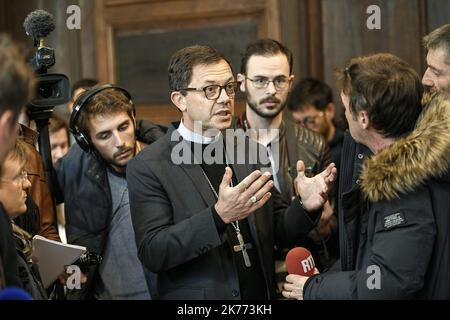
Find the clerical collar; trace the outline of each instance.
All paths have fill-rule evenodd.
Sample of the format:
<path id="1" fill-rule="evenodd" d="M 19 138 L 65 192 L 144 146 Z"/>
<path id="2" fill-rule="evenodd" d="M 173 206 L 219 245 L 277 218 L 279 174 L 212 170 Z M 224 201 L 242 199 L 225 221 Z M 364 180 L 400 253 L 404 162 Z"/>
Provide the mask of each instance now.
<path id="1" fill-rule="evenodd" d="M 214 137 L 206 137 L 194 132 L 189 129 L 184 125 L 183 121 L 181 121 L 177 130 L 184 140 L 200 144 L 209 144 L 215 141 L 219 138 L 221 134 L 220 132 Z"/>

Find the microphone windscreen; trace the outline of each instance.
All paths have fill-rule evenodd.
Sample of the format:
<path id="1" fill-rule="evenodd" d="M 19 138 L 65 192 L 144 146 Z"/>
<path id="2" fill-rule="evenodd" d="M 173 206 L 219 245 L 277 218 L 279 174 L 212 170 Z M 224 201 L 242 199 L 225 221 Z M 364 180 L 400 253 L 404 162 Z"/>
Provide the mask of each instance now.
<path id="1" fill-rule="evenodd" d="M 26 18 L 24 22 L 24 27 L 27 34 L 31 36 L 35 39 L 47 37 L 46 36 L 55 29 L 55 27 L 53 15 L 44 10 L 35 10 L 29 14 Z"/>
<path id="2" fill-rule="evenodd" d="M 32 300 L 32 298 L 30 294 L 26 291 L 20 288 L 14 287 L 8 287 L 0 291 L 0 300 Z"/>
<path id="3" fill-rule="evenodd" d="M 307 276 L 312 276 L 314 273 L 315 264 L 312 256 L 310 252 L 306 249 L 302 247 L 295 247 L 289 251 L 285 259 L 286 265 L 287 270 L 289 274 L 293 274 Z"/>

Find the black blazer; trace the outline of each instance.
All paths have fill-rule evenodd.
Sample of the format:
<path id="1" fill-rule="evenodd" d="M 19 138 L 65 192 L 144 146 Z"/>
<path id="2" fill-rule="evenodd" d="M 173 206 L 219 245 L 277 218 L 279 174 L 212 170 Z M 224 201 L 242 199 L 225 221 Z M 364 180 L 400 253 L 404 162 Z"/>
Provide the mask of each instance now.
<path id="1" fill-rule="evenodd" d="M 132 219 L 135 232 L 139 257 L 145 266 L 158 274 L 156 288 L 160 299 L 240 299 L 238 274 L 230 253 L 226 232 L 218 234 L 211 207 L 217 202 L 198 164 L 175 164 L 170 155 L 180 154 L 182 147 L 189 148 L 190 144 L 182 139 L 176 129 L 172 127 L 163 138 L 141 151 L 127 166 L 127 175 Z M 301 206 L 299 201 L 294 201 L 289 209 L 274 188 L 270 202 L 249 216 L 248 220 L 265 279 L 268 297 L 273 298 L 275 293 L 273 248 L 275 244 L 283 246 L 290 245 L 312 229 L 318 218 L 315 214 L 312 218 Z M 255 170 L 261 167 L 251 153 L 247 157 L 246 164 L 232 164 L 233 172 L 239 182 Z M 228 150 L 236 150 L 245 141 L 247 148 L 254 148 L 256 144 L 247 139 L 241 140 L 235 138 L 226 140 L 228 159 L 233 159 Z"/>

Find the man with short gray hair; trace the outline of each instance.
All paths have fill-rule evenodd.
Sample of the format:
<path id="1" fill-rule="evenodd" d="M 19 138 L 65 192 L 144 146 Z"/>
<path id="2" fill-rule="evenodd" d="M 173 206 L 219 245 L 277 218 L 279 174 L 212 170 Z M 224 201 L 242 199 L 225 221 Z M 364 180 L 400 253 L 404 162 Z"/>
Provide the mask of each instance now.
<path id="1" fill-rule="evenodd" d="M 286 298 L 305 299 L 385 299 L 450 299 L 449 265 L 449 229 L 448 200 L 450 196 L 450 175 L 449 169 L 450 147 L 450 102 L 438 94 L 426 107 L 422 105 L 423 87 L 417 74 L 406 62 L 390 54 L 377 54 L 369 56 L 354 58 L 337 75 L 350 132 L 355 141 L 368 147 L 373 155 L 364 161 L 359 178 L 361 182 L 339 197 L 342 209 L 339 213 L 340 246 L 341 272 L 328 272 L 310 277 L 292 274 L 287 276 L 283 294 Z M 342 172 L 348 172 L 349 168 L 341 165 Z M 342 180 L 350 180 L 347 176 L 341 175 Z M 352 162 L 342 162 L 351 166 Z"/>
<path id="2" fill-rule="evenodd" d="M 424 37 L 423 42 L 425 47 L 428 51 L 426 61 L 427 59 L 427 68 L 423 77 L 422 80 L 423 85 L 427 87 L 432 91 L 442 91 L 450 94 L 450 24 L 445 24 Z"/>

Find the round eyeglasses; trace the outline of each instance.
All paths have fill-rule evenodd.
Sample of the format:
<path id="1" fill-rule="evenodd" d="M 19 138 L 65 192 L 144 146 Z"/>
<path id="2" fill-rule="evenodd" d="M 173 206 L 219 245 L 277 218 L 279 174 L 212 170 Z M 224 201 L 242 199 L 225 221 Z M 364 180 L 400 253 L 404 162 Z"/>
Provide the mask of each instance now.
<path id="1" fill-rule="evenodd" d="M 209 100 L 215 100 L 219 98 L 221 93 L 222 89 L 224 89 L 226 93 L 230 98 L 234 97 L 237 91 L 240 82 L 234 81 L 226 84 L 222 86 L 220 85 L 210 85 L 203 88 L 185 88 L 177 90 L 178 91 L 203 91 L 205 95 L 205 97 Z"/>
<path id="2" fill-rule="evenodd" d="M 262 89 L 267 88 L 270 82 L 272 82 L 274 86 L 277 91 L 282 91 L 286 90 L 289 86 L 291 82 L 291 77 L 279 76 L 281 77 L 277 77 L 272 80 L 266 77 L 257 77 L 253 79 L 246 77 L 246 79 L 252 82 L 253 86 L 257 89 Z"/>

